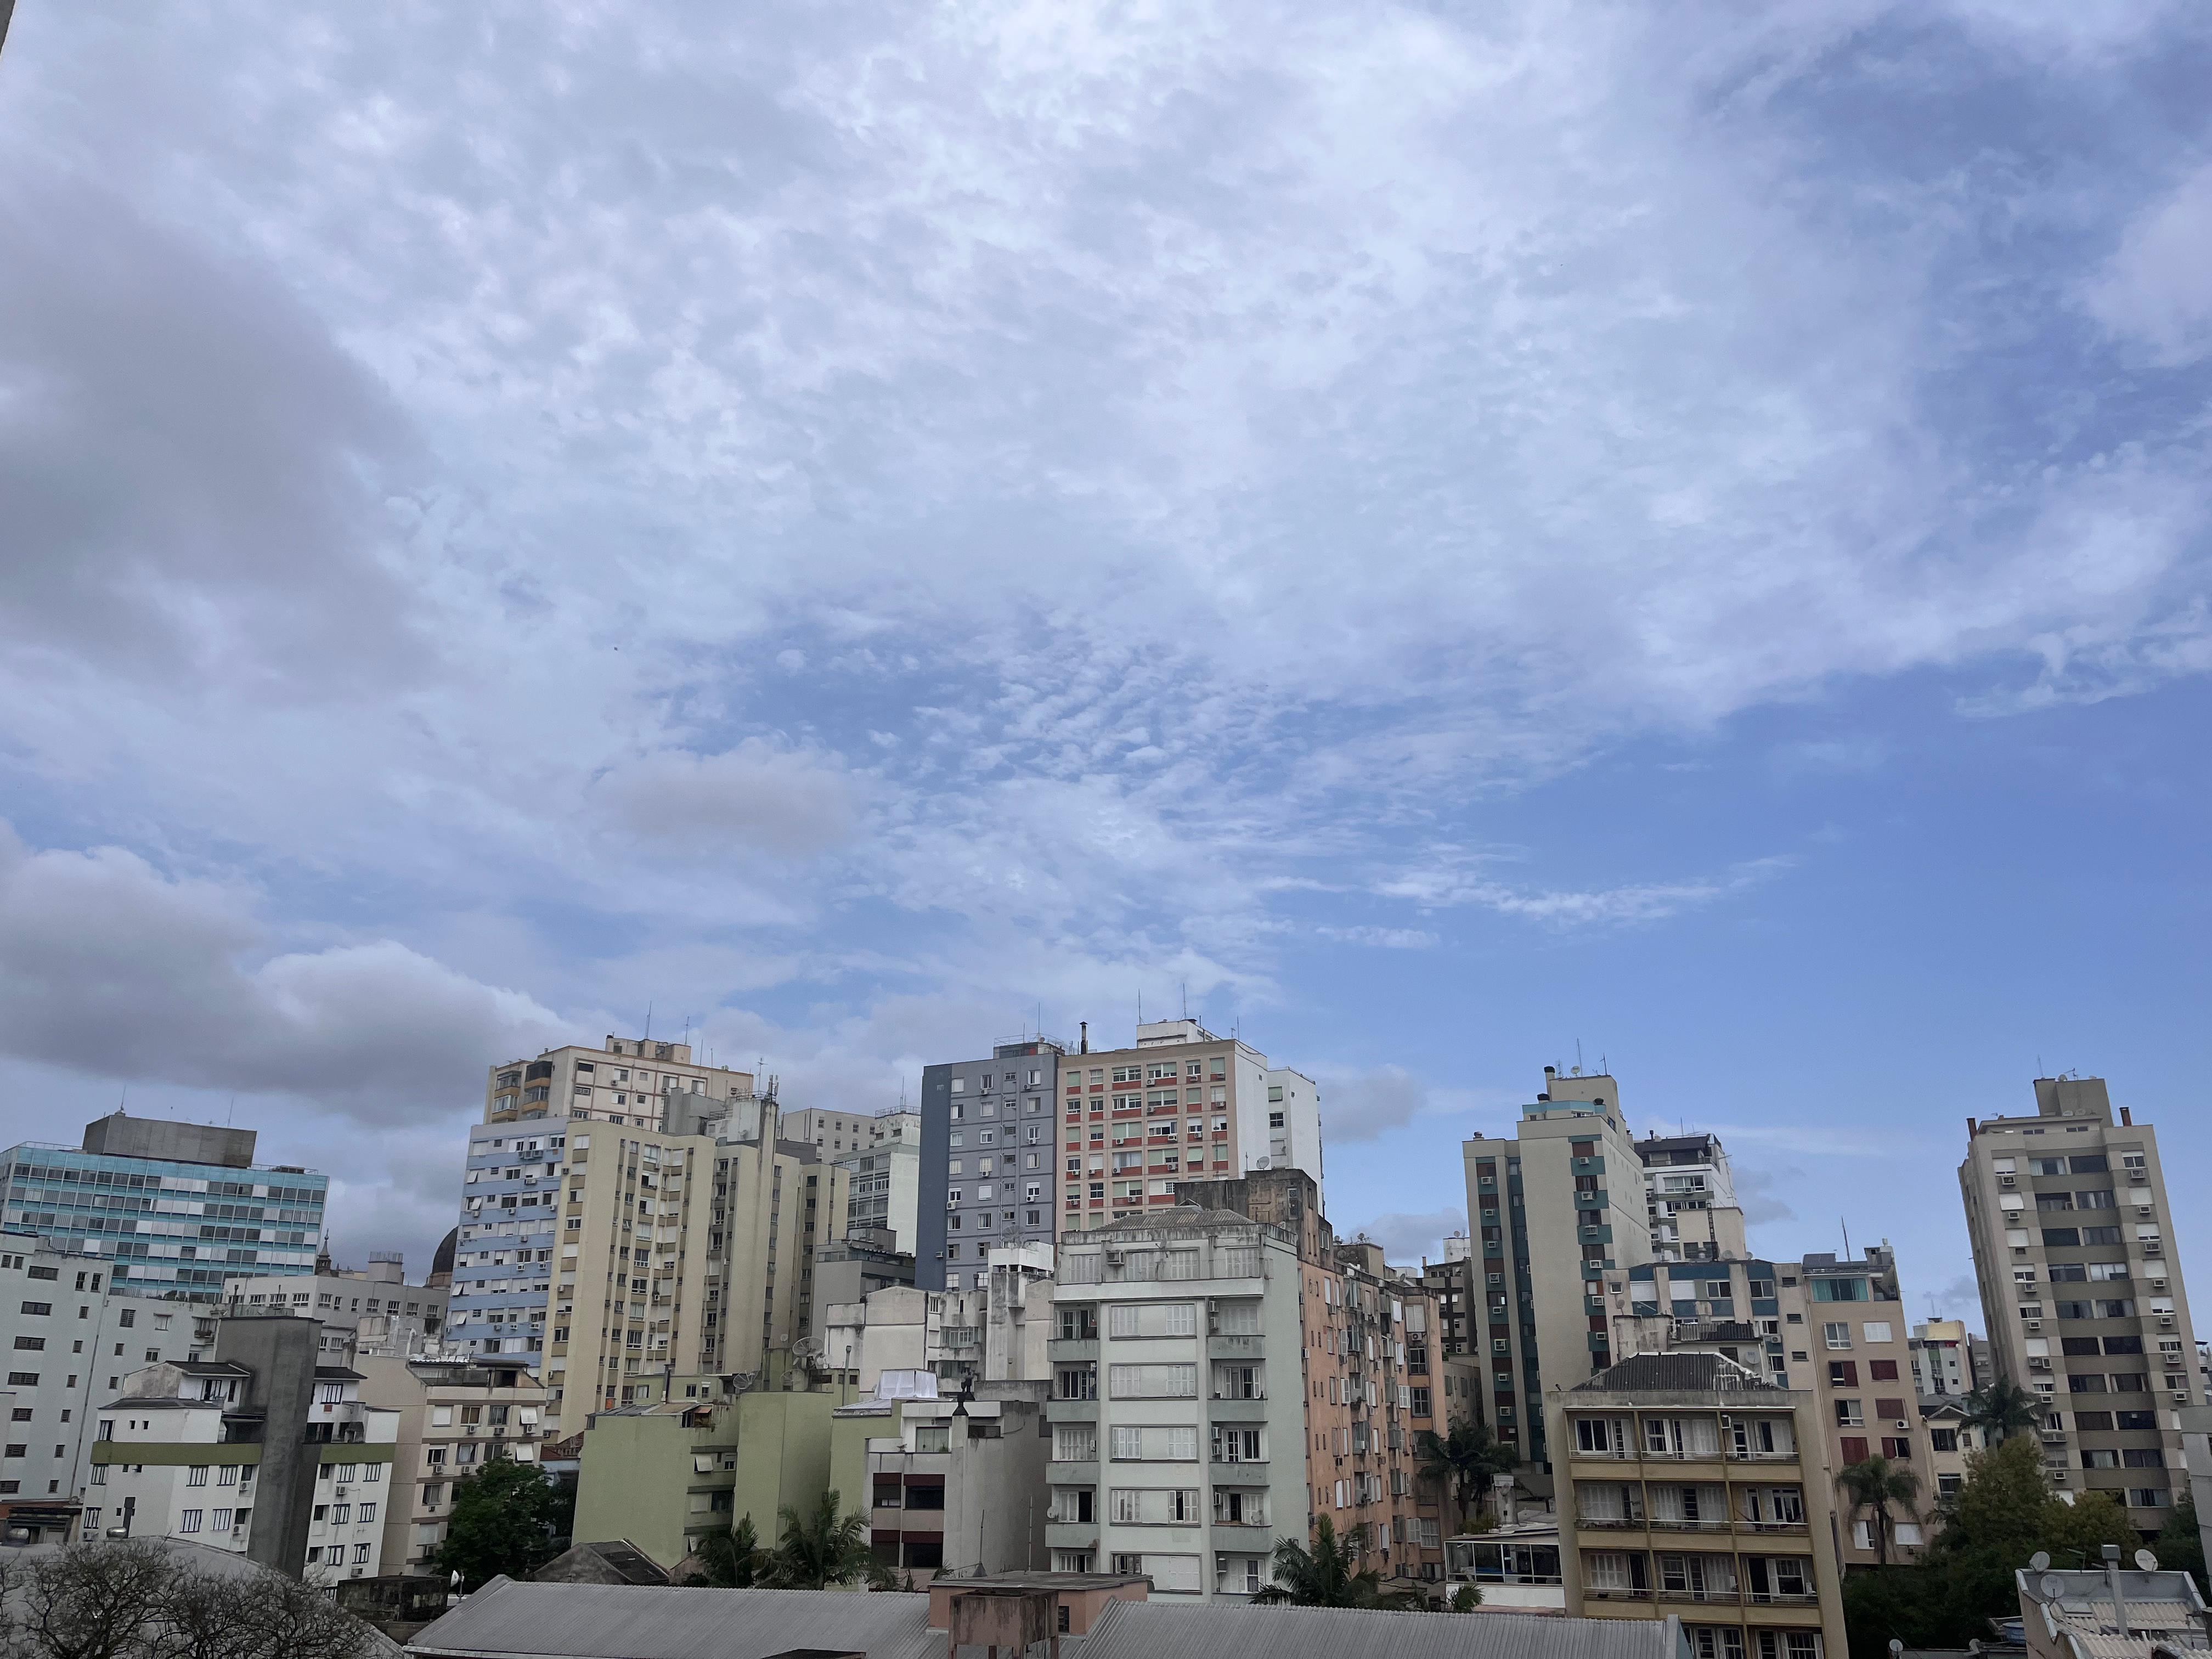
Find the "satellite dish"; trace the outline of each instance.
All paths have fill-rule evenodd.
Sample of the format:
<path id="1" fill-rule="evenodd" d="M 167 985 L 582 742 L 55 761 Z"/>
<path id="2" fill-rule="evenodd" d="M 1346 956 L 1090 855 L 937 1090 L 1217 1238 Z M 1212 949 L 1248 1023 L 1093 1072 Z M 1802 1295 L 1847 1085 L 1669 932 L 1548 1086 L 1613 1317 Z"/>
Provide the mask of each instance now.
<path id="1" fill-rule="evenodd" d="M 1887 1645 L 1887 1650 L 1893 1656 L 1901 1656 L 1904 1650 L 1904 1645 L 1899 1638 L 1892 1638 Z"/>
<path id="2" fill-rule="evenodd" d="M 2045 1600 L 2056 1601 L 2063 1597 L 2065 1587 L 2063 1581 L 2054 1575 L 2046 1574 L 2041 1578 L 2039 1589 Z"/>
<path id="3" fill-rule="evenodd" d="M 2030 1559 L 2029 1568 L 2039 1574 L 2047 1572 L 2051 1564 L 2051 1559 L 2048 1552 L 2038 1551 Z"/>
<path id="4" fill-rule="evenodd" d="M 2146 1548 L 2136 1552 L 2133 1558 L 2135 1565 L 2140 1570 L 2146 1572 L 2157 1571 L 2159 1564 L 2156 1556 L 2149 1550 Z"/>

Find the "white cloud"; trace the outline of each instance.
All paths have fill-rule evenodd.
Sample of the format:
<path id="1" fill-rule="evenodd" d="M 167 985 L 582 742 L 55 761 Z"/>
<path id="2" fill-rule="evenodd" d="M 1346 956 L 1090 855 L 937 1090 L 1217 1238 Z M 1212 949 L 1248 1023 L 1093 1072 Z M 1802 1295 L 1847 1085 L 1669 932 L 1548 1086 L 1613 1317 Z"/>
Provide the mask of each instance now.
<path id="1" fill-rule="evenodd" d="M 1420 867 L 1377 884 L 1376 892 L 1408 900 L 1425 908 L 1473 906 L 1557 927 L 1645 924 L 1760 886 L 1796 865 L 1796 858 L 1778 855 L 1738 864 L 1719 876 L 1679 882 L 1642 884 L 1586 890 L 1530 890 L 1487 878 L 1479 872 L 1495 855 L 1470 855 L 1455 848 L 1432 848 Z"/>
<path id="2" fill-rule="evenodd" d="M 2113 333 L 2147 348 L 2155 361 L 2170 368 L 2197 362 L 2212 350 L 2212 162 L 2185 175 L 2166 198 L 2151 205 L 2127 228 L 2111 259 L 2087 285 L 2086 299 L 2092 313 Z"/>
<path id="3" fill-rule="evenodd" d="M 1441 1260 L 1444 1237 L 1467 1233 L 1467 1216 L 1462 1209 L 1449 1208 L 1436 1212 L 1415 1213 L 1391 1212 L 1379 1215 L 1361 1226 L 1340 1234 L 1343 1237 L 1364 1237 L 1382 1246 L 1388 1261 L 1395 1266 L 1418 1269 L 1424 1260 Z"/>
<path id="4" fill-rule="evenodd" d="M 1441 941 L 1437 934 L 1426 930 L 1362 925 L 1351 927 L 1320 926 L 1314 930 L 1320 937 L 1339 942 L 1400 950 L 1425 950 L 1435 948 Z"/>
<path id="5" fill-rule="evenodd" d="M 1310 1068 L 1320 1086 L 1322 1121 L 1326 1142 L 1368 1141 L 1410 1123 L 1428 1103 L 1430 1091 L 1425 1082 L 1395 1064 L 1363 1070 L 1347 1070 L 1316 1066 Z"/>

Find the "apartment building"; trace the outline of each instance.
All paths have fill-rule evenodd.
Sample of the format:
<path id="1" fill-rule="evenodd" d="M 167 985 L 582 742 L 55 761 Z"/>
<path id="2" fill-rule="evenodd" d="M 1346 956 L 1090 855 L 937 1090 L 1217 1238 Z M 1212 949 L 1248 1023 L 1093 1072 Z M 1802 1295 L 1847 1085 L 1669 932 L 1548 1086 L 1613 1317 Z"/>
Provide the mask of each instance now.
<path id="1" fill-rule="evenodd" d="M 1642 1159 L 1620 1110 L 1618 1085 L 1611 1076 L 1545 1068 L 1545 1090 L 1523 1111 L 1512 1138 L 1475 1136 L 1463 1144 L 1468 1206 L 1482 1281 L 1483 1317 L 1480 1336 L 1489 1382 L 1489 1419 L 1498 1438 L 1531 1464 L 1547 1461 L 1544 1399 L 1548 1389 L 1573 1386 L 1613 1362 L 1606 1275 L 1651 1261 L 1650 1212 Z"/>
<path id="2" fill-rule="evenodd" d="M 1771 1384 L 1811 1397 L 1821 1435 L 1804 1446 L 1805 1461 L 1832 1479 L 1843 1469 L 1877 1454 L 1919 1473 L 1931 1507 L 1937 1469 L 1959 1469 L 1956 1422 L 1930 1420 L 1916 1389 L 1894 1253 L 1885 1242 L 1855 1261 L 1816 1253 L 1798 1262 L 1749 1259 L 1650 1262 L 1606 1278 L 1616 1354 L 1708 1353 L 1741 1366 Z M 1845 1565 L 1873 1565 L 1881 1558 L 1866 1517 L 1845 1517 L 1839 1546 Z M 1923 1543 L 1923 1521 L 1902 1516 L 1893 1528 L 1891 1558 L 1910 1557 Z"/>
<path id="3" fill-rule="evenodd" d="M 871 1115 L 845 1112 L 820 1108 L 807 1108 L 785 1114 L 781 1130 L 782 1139 L 814 1146 L 819 1157 L 833 1162 L 854 1154 L 884 1147 L 920 1146 L 921 1112 L 901 1107 Z"/>
<path id="4" fill-rule="evenodd" d="M 1972 1370 L 1972 1339 L 1964 1321 L 1931 1319 L 1912 1328 L 1908 1342 L 1916 1391 L 1922 1395 L 1965 1395 L 1978 1390 Z"/>
<path id="5" fill-rule="evenodd" d="M 76 1536 L 97 1404 L 119 1392 L 123 1376 L 149 1363 L 191 1358 L 197 1332 L 191 1308 L 118 1292 L 106 1281 L 109 1261 L 64 1252 L 34 1234 L 0 1230 L 0 1348 L 8 1361 L 0 1406 L 6 1420 L 5 1445 L 0 1447 L 0 1526 L 27 1531 L 33 1541 L 64 1541 Z"/>
<path id="6" fill-rule="evenodd" d="M 544 1358 L 545 1317 L 556 1245 L 554 1209 L 570 1122 L 602 1122 L 641 1130 L 686 1129 L 754 1098 L 752 1074 L 696 1063 L 689 1044 L 610 1036 L 600 1048 L 568 1045 L 489 1068 L 483 1121 L 471 1129 L 456 1243 L 456 1269 L 444 1335 L 464 1351 L 512 1358 L 535 1370 Z"/>
<path id="7" fill-rule="evenodd" d="M 2063 1491 L 2108 1491 L 2147 1537 L 2158 1532 L 2185 1487 L 2179 1413 L 2197 1404 L 2196 1346 L 2154 1129 L 2112 1108 L 2102 1078 L 2036 1079 L 2034 1115 L 1967 1121 L 1968 1151 L 1959 1173 L 1992 1358 L 1997 1374 L 2033 1394 L 2046 1408 L 2040 1432 L 2047 1476 Z"/>
<path id="8" fill-rule="evenodd" d="M 384 1495 L 380 1559 L 388 1572 L 435 1572 L 429 1559 L 444 1540 L 451 1515 L 454 1486 L 494 1457 L 534 1463 L 550 1430 L 545 1390 L 537 1376 L 520 1366 L 461 1358 L 383 1355 L 358 1360 L 362 1397 L 371 1407 L 393 1413 L 392 1473 Z"/>
<path id="9" fill-rule="evenodd" d="M 120 1111 L 86 1125 L 79 1147 L 27 1141 L 0 1153 L 0 1224 L 39 1235 L 69 1254 L 107 1258 L 110 1284 L 137 1295 L 219 1299 L 231 1277 L 312 1273 L 323 1229 L 327 1176 L 300 1168 L 255 1164 L 256 1131 L 130 1117 Z"/>
<path id="10" fill-rule="evenodd" d="M 921 1098 L 921 1159 L 917 1167 L 916 1286 L 929 1291 L 980 1287 L 986 1280 L 988 1252 L 996 1247 L 1051 1242 L 1054 1235 L 1054 1096 L 1065 1062 L 1062 1044 L 1042 1037 L 996 1044 L 989 1059 L 927 1066 L 924 1070 Z"/>
<path id="11" fill-rule="evenodd" d="M 570 1045 L 544 1051 L 534 1060 L 515 1060 L 489 1068 L 483 1122 L 516 1124 L 547 1118 L 574 1118 L 647 1128 L 664 1127 L 675 1096 L 702 1096 L 720 1102 L 754 1094 L 752 1073 L 696 1062 L 690 1044 L 609 1036 L 600 1048 Z"/>
<path id="12" fill-rule="evenodd" d="M 730 1115 L 691 1124 L 696 1133 L 576 1125 L 570 1128 L 559 1198 L 559 1257 L 542 1309 L 550 1309 L 543 1372 L 559 1437 L 579 1431 L 591 1411 L 675 1395 L 678 1379 L 760 1372 L 772 1353 L 788 1355 L 811 1327 L 817 1248 L 841 1234 L 846 1204 L 843 1169 L 817 1161 L 812 1146 L 778 1139 L 774 1101 L 738 1101 Z M 454 1268 L 457 1293 L 467 1277 L 501 1271 L 471 1261 L 465 1244 Z"/>
<path id="13" fill-rule="evenodd" d="M 858 1301 L 830 1306 L 825 1325 L 825 1361 L 842 1392 L 860 1398 L 875 1395 L 883 1373 L 931 1373 L 946 1396 L 971 1382 L 1044 1380 L 1049 1374 L 1048 1347 L 1053 1327 L 1054 1247 L 1034 1243 L 994 1248 L 988 1255 L 985 1286 L 935 1292 L 904 1286 L 882 1287 Z"/>
<path id="14" fill-rule="evenodd" d="M 1568 1616 L 1655 1620 L 1678 1615 L 1694 1659 L 1844 1659 L 1840 1570 L 1832 1544 L 1831 1480 L 1812 1453 L 1823 1441 L 1811 1394 L 1778 1388 L 1751 1370 L 1711 1352 L 1636 1354 L 1547 1399 L 1555 1472 L 1559 1478 L 1560 1559 Z"/>
<path id="15" fill-rule="evenodd" d="M 1717 1136 L 1704 1133 L 1671 1137 L 1652 1136 L 1635 1143 L 1643 1165 L 1653 1259 L 1660 1261 L 1710 1261 L 1744 1257 L 1749 1254 L 1743 1217 L 1725 1151 Z"/>
<path id="16" fill-rule="evenodd" d="M 313 1583 L 376 1576 L 380 1565 L 381 1518 L 398 1416 L 361 1400 L 359 1372 L 316 1363 L 320 1326 L 313 1320 L 266 1314 L 224 1317 L 217 1326 L 212 1358 L 144 1365 L 124 1378 L 121 1394 L 100 1402 L 82 1535 L 173 1538 L 231 1553 Z"/>
<path id="17" fill-rule="evenodd" d="M 961 1395 L 902 1399 L 896 1434 L 868 1437 L 866 1445 L 871 1543 L 879 1559 L 926 1584 L 939 1571 L 991 1573 L 1030 1569 L 1047 1559 L 1047 1474 L 1052 1447 L 1044 1418 L 1048 1385 L 1042 1380 L 978 1382 Z"/>
<path id="18" fill-rule="evenodd" d="M 416 1353 L 439 1346 L 447 1297 L 447 1288 L 406 1285 L 402 1253 L 371 1251 L 366 1270 L 337 1267 L 321 1256 L 313 1276 L 259 1276 L 233 1279 L 224 1287 L 227 1303 L 246 1310 L 278 1310 L 319 1319 L 325 1328 L 319 1348 L 327 1364 L 350 1364 L 368 1351 Z"/>
<path id="19" fill-rule="evenodd" d="M 1048 1539 L 1053 1571 L 1145 1574 L 1157 1599 L 1245 1598 L 1267 1583 L 1275 1536 L 1305 1536 L 1310 1505 L 1304 1389 L 1301 1311 L 1302 1265 L 1291 1235 L 1239 1213 L 1188 1206 L 1140 1213 L 1062 1242 L 1056 1284 Z"/>
<path id="20" fill-rule="evenodd" d="M 922 1152 L 919 1113 L 898 1115 L 911 1123 L 902 1122 L 893 1136 L 880 1142 L 871 1151 L 833 1159 L 846 1170 L 849 1199 L 845 1226 L 848 1236 L 880 1231 L 892 1235 L 892 1249 L 910 1257 L 915 1255 L 919 1243 L 919 1200 L 921 1181 Z M 819 1156 L 822 1143 L 815 1141 Z"/>
<path id="21" fill-rule="evenodd" d="M 1221 1039 L 1192 1019 L 1140 1023 L 1133 1048 L 1067 1055 L 1060 1066 L 1060 1195 L 1058 1228 L 1061 1236 L 1174 1204 L 1176 1183 L 1286 1167 L 1301 1169 L 1322 1186 L 1318 1086 L 1292 1069 L 1270 1066 L 1267 1056 L 1235 1037 Z"/>

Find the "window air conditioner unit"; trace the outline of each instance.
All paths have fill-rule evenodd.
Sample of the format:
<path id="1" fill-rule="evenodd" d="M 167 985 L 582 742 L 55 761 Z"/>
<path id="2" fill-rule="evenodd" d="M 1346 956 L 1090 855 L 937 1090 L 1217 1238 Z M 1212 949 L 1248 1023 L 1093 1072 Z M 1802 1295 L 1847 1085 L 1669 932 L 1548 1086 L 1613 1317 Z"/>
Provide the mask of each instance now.
<path id="1" fill-rule="evenodd" d="M 2008 1188 L 2014 1187 L 2016 1183 L 2016 1176 L 2008 1174 L 1999 1176 L 2000 1184 Z"/>
<path id="2" fill-rule="evenodd" d="M 1896 1419 L 1893 1425 L 1897 1429 L 1902 1431 L 1908 1430 L 1911 1426 L 1909 1421 L 1905 1419 Z"/>
<path id="3" fill-rule="evenodd" d="M 1109 1250 L 1105 1255 L 1106 1263 L 1110 1266 L 1124 1266 L 1125 1257 L 1123 1252 Z"/>
<path id="4" fill-rule="evenodd" d="M 2026 1322 L 2027 1328 L 2032 1331 L 2039 1331 L 2042 1328 L 2042 1321 L 2039 1319 L 2032 1319 Z"/>

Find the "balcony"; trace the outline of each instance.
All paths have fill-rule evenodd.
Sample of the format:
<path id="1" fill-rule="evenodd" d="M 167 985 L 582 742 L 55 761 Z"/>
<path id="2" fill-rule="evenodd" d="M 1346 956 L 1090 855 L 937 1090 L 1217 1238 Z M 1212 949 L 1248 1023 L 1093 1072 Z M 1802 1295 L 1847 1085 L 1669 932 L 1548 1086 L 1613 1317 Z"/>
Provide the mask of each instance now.
<path id="1" fill-rule="evenodd" d="M 1098 1340 L 1095 1337 L 1088 1339 L 1053 1339 L 1048 1345 L 1048 1359 L 1056 1363 L 1095 1362 L 1098 1357 Z"/>
<path id="2" fill-rule="evenodd" d="M 1208 1402 L 1209 1415 L 1213 1421 L 1219 1423 L 1249 1424 L 1264 1422 L 1267 1416 L 1267 1401 L 1262 1397 L 1255 1399 L 1234 1398 L 1217 1398 Z"/>
<path id="3" fill-rule="evenodd" d="M 1099 1529 L 1096 1521 L 1088 1522 L 1048 1522 L 1046 1545 L 1050 1549 L 1095 1550 L 1098 1546 Z"/>
<path id="4" fill-rule="evenodd" d="M 1216 1335 L 1207 1337 L 1207 1358 L 1218 1360 L 1256 1360 L 1265 1357 L 1265 1338 L 1255 1334 L 1231 1335 Z"/>
<path id="5" fill-rule="evenodd" d="M 1269 1463 L 1265 1461 L 1235 1462 L 1214 1462 L 1208 1464 L 1209 1480 L 1216 1486 L 1245 1486 L 1267 1485 L 1269 1480 Z"/>
<path id="6" fill-rule="evenodd" d="M 1645 1523 L 1652 1531 L 1719 1533 L 1729 1530 L 1731 1524 L 1727 1519 L 1699 1520 L 1653 1516 Z"/>
<path id="7" fill-rule="evenodd" d="M 1712 1605 L 1736 1606 L 1741 1604 L 1742 1595 L 1735 1589 L 1696 1589 L 1686 1587 L 1659 1589 L 1656 1599 L 1662 1602 L 1689 1602 Z"/>
<path id="8" fill-rule="evenodd" d="M 1082 1423 L 1097 1423 L 1099 1417 L 1098 1401 L 1095 1398 L 1086 1400 L 1054 1398 L 1048 1402 L 1047 1416 L 1048 1422 L 1071 1424 Z"/>
<path id="9" fill-rule="evenodd" d="M 1099 1466 L 1096 1459 L 1089 1460 L 1054 1461 L 1048 1464 L 1047 1480 L 1054 1486 L 1094 1486 L 1097 1484 Z"/>

